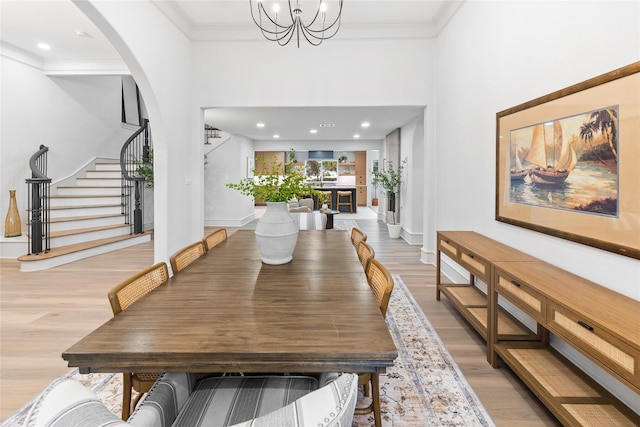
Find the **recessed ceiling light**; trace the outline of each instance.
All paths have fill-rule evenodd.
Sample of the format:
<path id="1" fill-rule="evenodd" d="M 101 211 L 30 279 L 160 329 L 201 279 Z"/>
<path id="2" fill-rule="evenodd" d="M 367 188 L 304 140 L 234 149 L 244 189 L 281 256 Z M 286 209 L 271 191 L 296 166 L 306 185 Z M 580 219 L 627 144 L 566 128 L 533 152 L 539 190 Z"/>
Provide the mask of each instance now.
<path id="1" fill-rule="evenodd" d="M 362 128 L 368 128 L 370 125 L 370 123 L 368 122 L 363 122 L 361 125 Z"/>
<path id="2" fill-rule="evenodd" d="M 354 134 L 353 137 L 356 138 L 360 138 L 360 135 L 358 134 Z"/>
<path id="3" fill-rule="evenodd" d="M 321 124 L 318 126 L 323 127 L 335 127 L 335 124 L 325 123 L 326 124 Z"/>
<path id="4" fill-rule="evenodd" d="M 259 128 L 264 128 L 265 126 L 265 124 L 261 122 L 260 122 L 255 125 Z"/>
<path id="5" fill-rule="evenodd" d="M 317 134 L 318 130 L 316 129 L 311 129 L 310 132 L 312 134 Z"/>
<path id="6" fill-rule="evenodd" d="M 39 43 L 38 42 L 37 47 L 43 50 L 49 50 L 51 49 L 50 45 L 49 45 L 45 43 Z"/>
<path id="7" fill-rule="evenodd" d="M 273 138 L 278 138 L 281 136 L 279 134 L 275 134 L 274 133 Z"/>

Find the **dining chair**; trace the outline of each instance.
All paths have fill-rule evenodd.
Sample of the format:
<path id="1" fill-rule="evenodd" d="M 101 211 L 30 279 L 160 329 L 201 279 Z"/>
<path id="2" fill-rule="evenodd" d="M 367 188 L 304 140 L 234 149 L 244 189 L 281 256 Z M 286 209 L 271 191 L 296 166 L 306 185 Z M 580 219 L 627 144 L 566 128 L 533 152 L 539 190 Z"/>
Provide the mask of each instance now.
<path id="1" fill-rule="evenodd" d="M 353 245 L 357 252 L 358 248 L 358 244 L 362 241 L 366 241 L 367 239 L 367 235 L 359 229 L 357 227 L 353 227 L 351 231 L 351 240 Z"/>
<path id="2" fill-rule="evenodd" d="M 205 246 L 202 241 L 198 241 L 183 248 L 171 255 L 170 259 L 170 263 L 172 270 L 173 274 L 177 274 L 178 272 L 182 270 L 205 253 Z"/>
<path id="3" fill-rule="evenodd" d="M 205 252 L 210 250 L 217 245 L 227 239 L 227 232 L 225 228 L 221 228 L 214 231 L 207 236 L 203 238 L 203 243 L 205 248 Z"/>
<path id="4" fill-rule="evenodd" d="M 152 389 L 126 422 L 119 422 L 116 415 L 87 387 L 77 380 L 63 377 L 51 383 L 35 400 L 27 414 L 24 425 L 32 427 L 54 426 L 87 427 L 107 426 L 116 427 L 187 426 L 193 427 L 232 424 L 236 427 L 267 426 L 318 426 L 351 427 L 358 395 L 356 374 L 346 373 L 326 381 L 312 377 L 279 375 L 234 377 L 212 377 L 197 381 L 194 374 L 180 373 L 168 373 L 161 376 Z"/>
<path id="5" fill-rule="evenodd" d="M 370 261 L 375 258 L 375 251 L 370 245 L 363 241 L 361 241 L 358 245 L 357 251 L 358 257 L 362 265 L 365 272 L 366 272 Z"/>
<path id="6" fill-rule="evenodd" d="M 164 261 L 153 265 L 130 277 L 111 289 L 108 293 L 108 297 L 114 316 L 117 315 L 154 289 L 167 281 L 169 277 L 167 265 Z M 122 419 L 127 421 L 133 408 L 135 408 L 143 395 L 148 392 L 162 373 L 123 373 L 123 386 Z M 132 394 L 132 389 L 139 393 L 133 403 L 131 401 Z"/>
<path id="7" fill-rule="evenodd" d="M 394 281 L 391 275 L 381 262 L 375 259 L 371 259 L 368 265 L 366 272 L 367 280 L 375 296 L 383 317 L 385 318 L 391 294 L 394 287 Z M 380 401 L 379 390 L 379 374 L 377 373 L 359 373 L 359 378 L 358 385 L 363 387 L 365 396 L 369 395 L 369 386 L 371 386 L 371 394 L 372 402 L 366 407 L 357 408 L 355 413 L 360 415 L 369 413 L 373 410 L 376 427 L 381 425 Z"/>

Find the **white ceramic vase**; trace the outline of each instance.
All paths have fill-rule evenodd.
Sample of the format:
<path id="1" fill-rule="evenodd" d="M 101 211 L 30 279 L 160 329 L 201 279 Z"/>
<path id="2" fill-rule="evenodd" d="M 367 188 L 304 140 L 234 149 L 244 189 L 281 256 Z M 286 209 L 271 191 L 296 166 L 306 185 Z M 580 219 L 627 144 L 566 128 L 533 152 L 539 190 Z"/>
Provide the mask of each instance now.
<path id="1" fill-rule="evenodd" d="M 389 237 L 394 238 L 399 238 L 401 233 L 401 224 L 389 224 L 388 222 L 387 226 L 388 226 Z"/>
<path id="2" fill-rule="evenodd" d="M 298 236 L 298 228 L 293 218 L 288 210 L 288 206 L 286 202 L 267 202 L 267 208 L 264 214 L 257 223 L 255 232 L 257 243 L 261 253 L 263 263 L 273 265 L 285 264 L 292 260 Z"/>

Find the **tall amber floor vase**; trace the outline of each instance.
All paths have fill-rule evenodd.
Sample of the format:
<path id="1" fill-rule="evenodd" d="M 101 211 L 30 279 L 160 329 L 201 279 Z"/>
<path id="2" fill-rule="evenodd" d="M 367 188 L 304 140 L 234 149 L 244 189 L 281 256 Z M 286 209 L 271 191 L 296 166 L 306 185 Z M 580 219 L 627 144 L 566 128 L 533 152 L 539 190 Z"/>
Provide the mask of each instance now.
<path id="1" fill-rule="evenodd" d="M 9 190 L 10 198 L 9 208 L 7 214 L 5 221 L 5 237 L 14 237 L 21 236 L 21 222 L 17 206 L 16 197 L 16 190 Z"/>

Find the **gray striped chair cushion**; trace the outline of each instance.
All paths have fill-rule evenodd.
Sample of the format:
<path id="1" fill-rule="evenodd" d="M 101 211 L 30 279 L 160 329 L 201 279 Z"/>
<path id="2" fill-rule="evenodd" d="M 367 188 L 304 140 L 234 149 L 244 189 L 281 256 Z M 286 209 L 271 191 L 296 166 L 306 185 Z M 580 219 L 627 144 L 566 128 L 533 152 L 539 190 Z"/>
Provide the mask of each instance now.
<path id="1" fill-rule="evenodd" d="M 311 426 L 332 427 L 351 427 L 357 399 L 357 388 L 358 378 L 356 374 L 343 374 L 339 378 L 323 387 L 304 396 L 292 403 L 280 409 L 263 416 L 230 427 L 307 427 Z"/>
<path id="2" fill-rule="evenodd" d="M 283 407 L 314 390 L 318 387 L 317 379 L 310 377 L 268 376 L 269 377 L 255 376 L 237 377 L 215 377 L 204 379 L 199 381 L 186 404 L 175 421 L 174 426 L 194 426 L 221 427 L 235 424 L 267 414 Z"/>
<path id="3" fill-rule="evenodd" d="M 161 376 L 142 403 L 129 419 L 129 423 L 136 426 L 204 426 L 211 427 L 231 425 L 258 417 L 281 408 L 319 387 L 316 378 L 297 376 L 240 376 L 204 378 L 196 383 L 194 374 L 166 373 Z"/>

